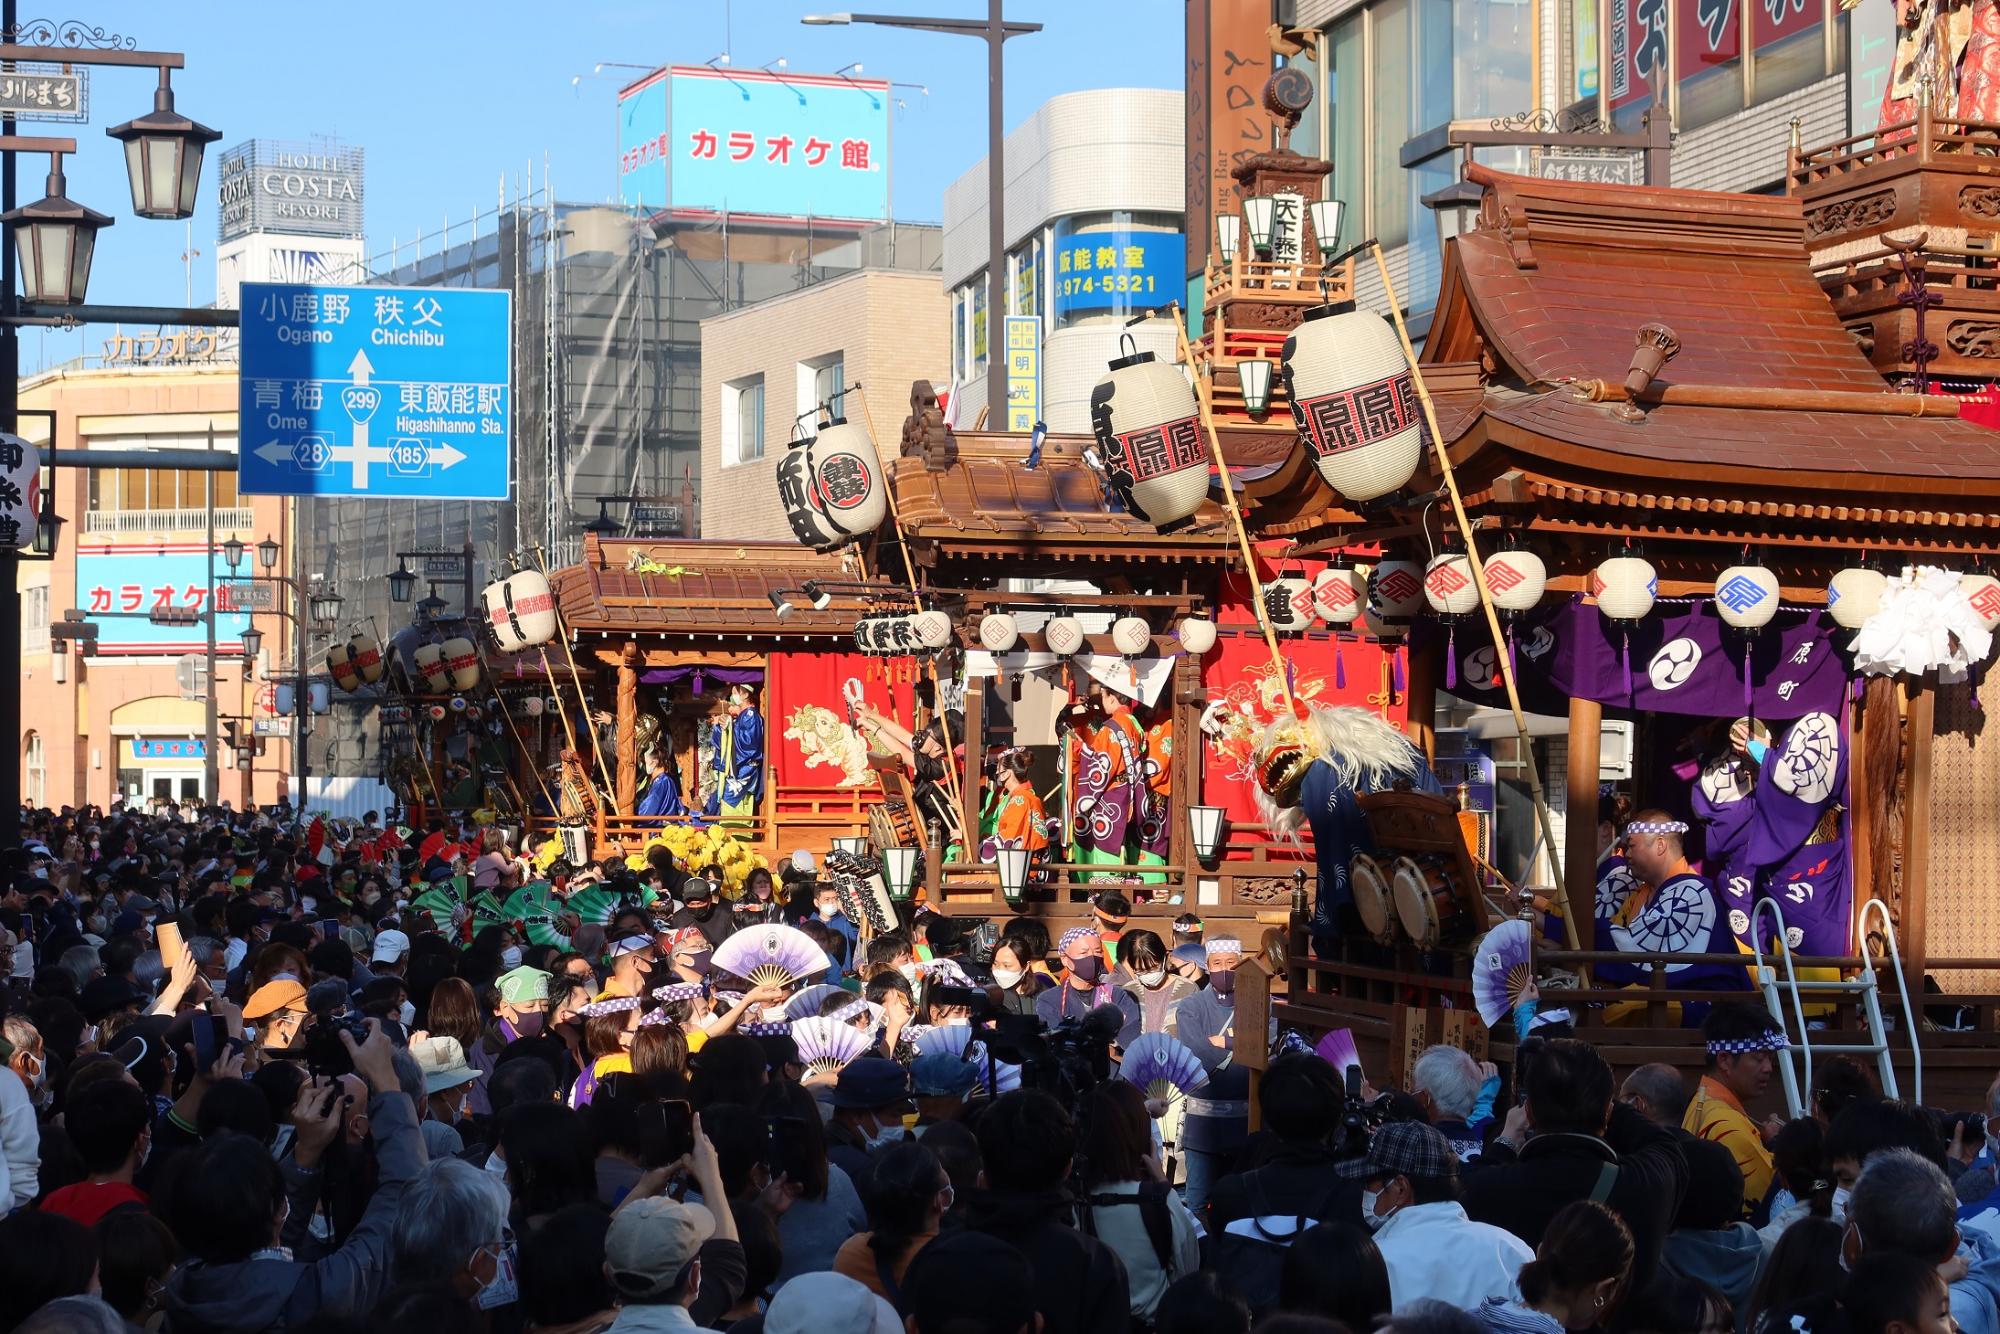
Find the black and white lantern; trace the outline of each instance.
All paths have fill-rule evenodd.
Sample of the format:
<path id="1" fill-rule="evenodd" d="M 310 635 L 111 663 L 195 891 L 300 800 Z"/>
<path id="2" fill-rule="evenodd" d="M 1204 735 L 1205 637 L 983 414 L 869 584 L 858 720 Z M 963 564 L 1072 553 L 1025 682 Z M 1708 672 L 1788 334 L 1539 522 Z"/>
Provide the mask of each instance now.
<path id="1" fill-rule="evenodd" d="M 1022 898 L 1027 884 L 1031 852 L 1025 848 L 1002 846 L 995 851 L 1000 883 L 1003 895 L 1009 902 L 1017 902 Z"/>
<path id="2" fill-rule="evenodd" d="M 864 429 L 837 417 L 815 436 L 793 442 L 777 464 L 777 479 L 780 498 L 797 540 L 817 551 L 833 550 L 878 528 L 886 515 L 887 495 L 874 444 Z"/>
<path id="3" fill-rule="evenodd" d="M 1217 859 L 1222 849 L 1225 814 L 1224 808 L 1210 805 L 1192 805 L 1188 810 L 1190 834 L 1197 859 L 1204 863 L 1212 863 Z"/>
<path id="4" fill-rule="evenodd" d="M 920 850 L 913 847 L 894 847 L 881 850 L 884 877 L 891 900 L 907 901 L 912 897 L 916 876 L 916 868 Z"/>
<path id="5" fill-rule="evenodd" d="M 1140 352 L 1126 334 L 1127 354 L 1111 362 L 1108 374 L 1094 386 L 1091 397 L 1092 426 L 1107 473 L 1129 510 L 1165 533 L 1184 528 L 1207 496 L 1209 481 L 1209 457 L 1203 441 L 1196 397 L 1181 369 L 1158 360 L 1152 352 Z"/>
<path id="6" fill-rule="evenodd" d="M 1391 494 L 1407 484 L 1420 462 L 1425 441 L 1421 404 L 1399 340 L 1380 316 L 1361 311 L 1338 312 L 1331 306 L 1312 309 L 1283 345 L 1282 373 L 1300 435 L 1324 481 L 1349 500 L 1364 502 Z"/>
<path id="7" fill-rule="evenodd" d="M 1314 596 L 1312 584 L 1303 577 L 1285 576 L 1271 581 L 1264 585 L 1263 593 L 1265 612 L 1273 630 L 1280 632 L 1298 632 L 1309 628 L 1314 611 Z"/>
<path id="8" fill-rule="evenodd" d="M 521 571 L 489 586 L 482 593 L 482 603 L 493 638 L 503 652 L 511 653 L 551 642 L 558 632 L 554 595 L 545 576 L 538 571 Z"/>

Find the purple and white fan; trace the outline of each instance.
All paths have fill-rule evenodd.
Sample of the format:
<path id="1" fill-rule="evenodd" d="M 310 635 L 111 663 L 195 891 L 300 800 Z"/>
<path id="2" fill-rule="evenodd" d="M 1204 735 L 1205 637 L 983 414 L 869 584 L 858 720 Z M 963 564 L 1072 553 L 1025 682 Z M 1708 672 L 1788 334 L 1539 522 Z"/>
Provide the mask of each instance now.
<path id="1" fill-rule="evenodd" d="M 1346 1028 L 1329 1030 L 1315 1045 L 1314 1050 L 1345 1078 L 1347 1069 L 1360 1067 L 1358 1048 L 1351 1030 Z"/>
<path id="2" fill-rule="evenodd" d="M 836 1073 L 869 1048 L 869 1035 L 849 1024 L 841 1023 L 829 1016 L 815 1016 L 792 1021 L 789 1030 L 798 1051 L 801 1062 L 811 1071 L 826 1074 Z"/>
<path id="3" fill-rule="evenodd" d="M 810 938 L 796 928 L 780 924 L 770 924 L 737 931 L 719 945 L 710 959 L 714 971 L 737 977 L 755 986 L 765 985 L 788 986 L 831 969 L 832 961 Z"/>
<path id="4" fill-rule="evenodd" d="M 1143 1088 L 1149 1098 L 1171 1102 L 1208 1084 L 1208 1074 L 1193 1051 L 1174 1037 L 1157 1032 L 1142 1034 L 1127 1047 L 1117 1077 Z"/>
<path id="5" fill-rule="evenodd" d="M 805 987 L 786 1000 L 784 1011 L 788 1018 L 795 1021 L 817 1016 L 827 996 L 832 995 L 851 995 L 838 986 L 828 983 L 820 983 Z"/>
<path id="6" fill-rule="evenodd" d="M 1504 921 L 1490 930 L 1473 953 L 1471 978 L 1474 1000 L 1482 1021 L 1491 1028 L 1507 1020 L 1534 979 L 1532 963 L 1532 930 L 1529 922 L 1517 918 Z"/>

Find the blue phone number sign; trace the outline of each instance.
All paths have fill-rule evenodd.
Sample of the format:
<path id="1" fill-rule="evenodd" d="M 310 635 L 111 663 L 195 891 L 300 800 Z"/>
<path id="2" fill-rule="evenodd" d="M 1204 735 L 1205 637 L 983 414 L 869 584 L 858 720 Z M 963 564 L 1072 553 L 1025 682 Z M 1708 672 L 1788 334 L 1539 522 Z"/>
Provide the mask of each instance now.
<path id="1" fill-rule="evenodd" d="M 1054 253 L 1053 307 L 1058 318 L 1071 313 L 1097 311 L 1122 312 L 1163 302 L 1179 294 L 1181 284 L 1176 272 L 1184 261 L 1185 241 L 1180 233 L 1106 231 L 1059 235 Z"/>

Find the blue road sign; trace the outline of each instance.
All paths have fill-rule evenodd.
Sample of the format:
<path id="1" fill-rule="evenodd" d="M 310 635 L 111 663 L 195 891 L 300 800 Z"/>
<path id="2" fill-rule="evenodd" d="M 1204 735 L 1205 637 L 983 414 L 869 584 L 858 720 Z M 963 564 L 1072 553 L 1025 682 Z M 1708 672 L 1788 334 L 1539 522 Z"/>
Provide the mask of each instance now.
<path id="1" fill-rule="evenodd" d="M 511 382 L 510 293 L 495 290 L 244 283 L 241 288 L 239 490 L 245 494 L 322 495 L 441 499 L 506 499 L 509 495 Z"/>

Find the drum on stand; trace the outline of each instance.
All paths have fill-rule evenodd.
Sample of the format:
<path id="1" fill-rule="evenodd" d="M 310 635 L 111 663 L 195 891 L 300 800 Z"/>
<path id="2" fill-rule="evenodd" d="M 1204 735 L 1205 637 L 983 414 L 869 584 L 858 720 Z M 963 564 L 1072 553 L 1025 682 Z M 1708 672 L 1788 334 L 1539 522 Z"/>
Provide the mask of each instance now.
<path id="1" fill-rule="evenodd" d="M 892 848 L 923 848 L 924 844 L 909 805 L 897 798 L 890 798 L 870 808 L 868 814 L 871 841 L 878 855 Z"/>
<path id="2" fill-rule="evenodd" d="M 1350 860 L 1350 885 L 1356 910 L 1364 930 L 1377 944 L 1390 945 L 1395 942 L 1396 922 L 1390 881 L 1379 863 L 1369 854 L 1357 853 Z"/>
<path id="3" fill-rule="evenodd" d="M 1393 863 L 1392 892 L 1396 914 L 1410 940 L 1423 950 L 1435 949 L 1459 929 L 1465 916 L 1454 887 L 1442 868 L 1426 865 L 1408 857 L 1401 857 Z"/>

